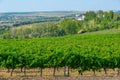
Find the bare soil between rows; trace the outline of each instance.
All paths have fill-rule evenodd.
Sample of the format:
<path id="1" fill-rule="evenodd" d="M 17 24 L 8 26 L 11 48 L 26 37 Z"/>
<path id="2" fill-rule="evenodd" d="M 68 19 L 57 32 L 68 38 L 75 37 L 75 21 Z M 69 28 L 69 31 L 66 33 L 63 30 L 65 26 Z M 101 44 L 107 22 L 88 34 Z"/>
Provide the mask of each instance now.
<path id="1" fill-rule="evenodd" d="M 120 77 L 116 77 L 104 76 L 81 76 L 77 77 L 59 77 L 45 78 L 40 77 L 38 78 L 12 78 L 6 79 L 8 78 L 4 79 L 6 78 L 0 78 L 0 80 L 120 80 Z"/>
<path id="2" fill-rule="evenodd" d="M 117 69 L 115 69 L 115 71 L 111 69 L 109 69 L 108 68 L 107 73 L 106 75 L 102 69 L 101 72 L 96 72 L 96 76 L 95 74 L 94 76 L 92 71 L 86 71 L 82 74 L 84 75 L 78 75 L 78 74 L 77 70 L 71 70 L 70 72 L 70 76 L 68 77 L 64 77 L 63 72 L 63 68 L 62 68 L 57 71 L 56 72 L 56 76 L 51 75 L 53 74 L 53 68 L 46 68 L 48 69 L 44 69 L 43 71 L 43 75 L 44 76 L 40 77 L 40 72 L 38 72 L 38 69 L 29 69 L 27 73 L 27 76 L 24 76 L 23 71 L 21 74 L 20 69 L 16 69 L 13 74 L 13 76 L 10 76 L 10 73 L 7 72 L 7 69 L 1 69 L 0 72 L 0 80 L 120 80 L 120 75 L 117 75 Z"/>

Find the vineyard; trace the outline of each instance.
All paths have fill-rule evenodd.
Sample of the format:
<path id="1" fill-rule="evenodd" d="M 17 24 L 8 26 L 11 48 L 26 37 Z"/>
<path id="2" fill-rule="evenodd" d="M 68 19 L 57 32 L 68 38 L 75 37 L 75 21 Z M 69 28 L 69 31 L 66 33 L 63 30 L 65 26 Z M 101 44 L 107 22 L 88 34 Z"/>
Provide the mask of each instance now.
<path id="1" fill-rule="evenodd" d="M 1 72 L 5 70 L 9 75 L 9 76 L 13 76 L 13 73 L 16 71 L 23 73 L 24 77 L 28 75 L 28 71 L 30 70 L 34 71 L 34 69 L 38 71 L 37 73 L 39 73 L 39 76 L 44 76 L 44 74 L 43 70 L 47 69 L 48 70 L 52 68 L 52 75 L 55 76 L 56 76 L 57 70 L 58 72 L 60 68 L 61 69 L 63 70 L 63 74 L 64 76 L 68 76 L 72 75 L 71 70 L 76 70 L 79 75 L 83 75 L 85 71 L 92 71 L 94 76 L 96 73 L 100 73 L 101 69 L 104 73 L 104 74 L 108 74 L 108 70 L 110 69 L 118 72 L 115 74 L 119 75 L 120 73 L 120 34 L 96 34 L 98 35 L 92 34 L 93 35 L 86 34 L 88 35 L 76 35 L 60 37 L 47 38 L 43 38 L 23 39 L 0 39 L 0 70 Z M 4 77 L 4 75 L 0 74 L 0 77 Z"/>

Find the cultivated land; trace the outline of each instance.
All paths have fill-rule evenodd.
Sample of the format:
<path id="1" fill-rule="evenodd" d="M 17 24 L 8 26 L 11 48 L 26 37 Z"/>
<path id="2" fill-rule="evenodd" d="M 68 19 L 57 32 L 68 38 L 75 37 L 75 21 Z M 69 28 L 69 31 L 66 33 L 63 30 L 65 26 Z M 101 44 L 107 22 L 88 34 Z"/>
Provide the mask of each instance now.
<path id="1" fill-rule="evenodd" d="M 116 34 L 116 29 L 112 29 L 106 34 L 99 34 L 100 32 L 99 31 L 94 33 L 81 35 L 76 35 L 60 37 L 46 38 L 26 39 L 1 39 L 0 42 L 0 53 L 1 64 L 0 75 L 1 79 L 6 78 L 10 80 L 22 80 L 34 80 L 32 79 L 39 80 L 118 80 L 120 79 L 119 74 L 120 48 L 119 43 L 120 45 L 120 37 L 119 30 Z M 40 68 L 44 68 L 42 71 L 42 77 L 40 77 L 41 73 L 39 69 Z M 21 72 L 21 65 L 23 65 L 23 72 Z M 56 67 L 55 74 L 54 73 L 54 67 Z M 12 69 L 13 70 L 12 75 L 10 77 Z M 69 77 L 64 77 L 66 72 L 66 76 L 71 76 Z M 41 61 L 46 61 L 43 63 L 39 62 Z M 6 69 L 10 69 L 10 72 L 6 72 L 9 71 Z M 81 70 L 80 74 L 77 73 Z M 107 32 L 105 31 L 100 31 L 103 32 Z M 4 56 L 5 57 L 7 58 L 5 60 Z M 19 61 L 23 60 L 23 62 Z M 66 65 L 66 69 L 65 71 L 65 67 Z M 14 58 L 14 61 L 10 61 L 13 60 Z"/>

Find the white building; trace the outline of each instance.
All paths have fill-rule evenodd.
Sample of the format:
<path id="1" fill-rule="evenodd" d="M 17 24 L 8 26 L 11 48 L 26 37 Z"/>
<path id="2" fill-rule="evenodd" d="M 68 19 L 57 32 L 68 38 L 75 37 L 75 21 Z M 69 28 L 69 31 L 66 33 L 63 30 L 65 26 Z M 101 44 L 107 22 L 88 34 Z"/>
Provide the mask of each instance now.
<path id="1" fill-rule="evenodd" d="M 81 21 L 83 21 L 85 18 L 85 14 L 81 14 L 83 15 L 78 15 L 80 16 L 76 15 L 76 20 Z"/>

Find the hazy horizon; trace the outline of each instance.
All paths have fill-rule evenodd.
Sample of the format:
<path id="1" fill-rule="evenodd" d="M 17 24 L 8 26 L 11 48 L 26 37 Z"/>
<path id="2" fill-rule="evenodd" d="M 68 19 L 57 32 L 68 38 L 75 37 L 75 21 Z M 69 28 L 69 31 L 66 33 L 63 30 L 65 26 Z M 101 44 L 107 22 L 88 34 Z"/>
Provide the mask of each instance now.
<path id="1" fill-rule="evenodd" d="M 72 1 L 62 0 L 58 1 L 54 0 L 46 0 L 42 1 L 38 0 L 11 0 L 13 1 L 7 0 L 0 0 L 0 13 L 9 12 L 33 12 L 48 11 L 84 11 L 95 10 L 93 11 L 102 10 L 106 11 L 113 10 L 120 10 L 120 0 L 114 0 L 116 1 L 110 0 L 98 0 L 100 1 L 96 0 L 84 0 L 78 1 L 80 0 Z"/>

